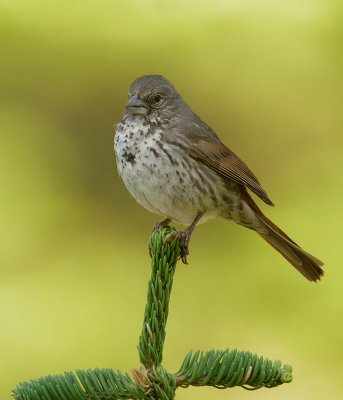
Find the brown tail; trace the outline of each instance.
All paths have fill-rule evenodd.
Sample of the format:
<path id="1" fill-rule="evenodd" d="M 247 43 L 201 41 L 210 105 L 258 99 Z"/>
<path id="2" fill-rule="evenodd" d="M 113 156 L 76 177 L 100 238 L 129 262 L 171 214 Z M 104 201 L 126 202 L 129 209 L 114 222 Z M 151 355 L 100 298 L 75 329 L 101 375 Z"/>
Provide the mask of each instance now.
<path id="1" fill-rule="evenodd" d="M 323 262 L 305 251 L 291 240 L 289 240 L 288 236 L 282 232 L 279 228 L 275 229 L 275 225 L 270 226 L 266 221 L 262 221 L 265 222 L 269 229 L 268 233 L 259 234 L 272 246 L 278 251 L 301 273 L 310 281 L 317 281 L 323 276 L 324 272 L 320 266 L 323 266 Z"/>
<path id="2" fill-rule="evenodd" d="M 324 272 L 321 266 L 324 266 L 323 262 L 305 251 L 301 248 L 287 235 L 271 221 L 266 217 L 246 192 L 248 197 L 244 196 L 244 199 L 248 202 L 250 207 L 254 210 L 256 215 L 260 220 L 266 229 L 265 230 L 257 231 L 263 239 L 264 239 L 280 253 L 284 257 L 304 276 L 310 281 L 317 281 L 323 276 Z"/>

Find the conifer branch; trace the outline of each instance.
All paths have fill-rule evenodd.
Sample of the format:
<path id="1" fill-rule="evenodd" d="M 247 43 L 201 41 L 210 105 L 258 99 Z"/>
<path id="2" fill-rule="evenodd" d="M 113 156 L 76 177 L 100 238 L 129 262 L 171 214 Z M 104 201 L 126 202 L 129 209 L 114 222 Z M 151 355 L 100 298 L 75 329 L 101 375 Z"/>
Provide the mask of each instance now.
<path id="1" fill-rule="evenodd" d="M 26 382 L 19 383 L 13 390 L 13 395 L 16 400 L 114 400 L 118 399 L 151 400 L 172 400 L 175 396 L 175 391 L 178 387 L 199 386 L 210 386 L 221 389 L 238 386 L 251 390 L 265 387 L 270 388 L 292 381 L 292 368 L 288 365 L 283 366 L 279 360 L 274 362 L 246 351 L 228 350 L 212 350 L 205 352 L 189 352 L 185 358 L 178 372 L 172 374 L 162 366 L 163 347 L 166 334 L 166 326 L 169 308 L 169 303 L 176 263 L 180 255 L 179 238 L 175 237 L 171 242 L 168 235 L 173 231 L 170 227 L 165 227 L 152 233 L 149 245 L 152 258 L 151 262 L 152 272 L 148 287 L 147 303 L 145 309 L 143 326 L 138 345 L 138 350 L 141 366 L 132 370 L 130 374 L 110 369 L 98 369 L 79 370 L 58 375 L 50 375 Z"/>

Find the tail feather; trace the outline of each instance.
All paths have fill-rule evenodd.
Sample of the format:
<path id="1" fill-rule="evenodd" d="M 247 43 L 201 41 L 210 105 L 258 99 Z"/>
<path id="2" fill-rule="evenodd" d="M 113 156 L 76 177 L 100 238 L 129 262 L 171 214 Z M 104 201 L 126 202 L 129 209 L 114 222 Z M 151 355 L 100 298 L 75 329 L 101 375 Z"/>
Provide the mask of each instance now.
<path id="1" fill-rule="evenodd" d="M 272 246 L 284 257 L 301 273 L 310 281 L 317 281 L 323 276 L 324 272 L 321 266 L 323 266 L 323 262 L 318 259 L 305 251 L 297 245 L 290 241 L 279 233 L 270 228 L 270 231 L 267 233 L 260 233 L 261 237 L 263 238 Z"/>
<path id="2" fill-rule="evenodd" d="M 244 199 L 249 205 L 262 224 L 263 229 L 256 229 L 260 236 L 264 239 L 282 255 L 286 259 L 305 277 L 310 281 L 315 281 L 320 280 L 324 273 L 323 269 L 321 267 L 324 263 L 312 255 L 305 251 L 299 246 L 285 233 L 270 220 L 266 217 L 254 202 L 246 191 L 243 193 Z"/>

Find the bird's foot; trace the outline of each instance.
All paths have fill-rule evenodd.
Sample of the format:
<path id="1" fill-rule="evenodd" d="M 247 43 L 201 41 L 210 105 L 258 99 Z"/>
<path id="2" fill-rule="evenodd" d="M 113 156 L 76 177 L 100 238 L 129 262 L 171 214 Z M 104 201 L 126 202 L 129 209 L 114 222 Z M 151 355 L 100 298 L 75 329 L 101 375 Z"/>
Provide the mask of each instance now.
<path id="1" fill-rule="evenodd" d="M 188 248 L 191 235 L 197 223 L 200 219 L 203 216 L 204 212 L 198 212 L 195 217 L 191 225 L 185 229 L 180 231 L 173 231 L 166 236 L 166 241 L 171 242 L 175 237 L 179 237 L 180 243 L 180 251 L 181 259 L 184 264 L 188 264 L 187 259 L 189 252 Z M 154 231 L 160 229 L 160 228 L 169 224 L 171 220 L 168 218 L 158 224 L 155 224 Z M 151 256 L 151 252 L 149 248 L 150 257 Z"/>
<path id="2" fill-rule="evenodd" d="M 197 223 L 200 219 L 203 216 L 204 212 L 198 212 L 193 221 L 192 224 L 185 229 L 181 231 L 174 231 L 167 235 L 166 240 L 170 241 L 174 239 L 175 237 L 179 237 L 180 241 L 180 251 L 181 259 L 184 264 L 188 264 L 187 259 L 187 257 L 189 253 L 189 248 L 188 250 L 190 238 L 195 227 Z"/>
<path id="3" fill-rule="evenodd" d="M 166 241 L 170 242 L 176 237 L 178 237 L 180 241 L 180 251 L 181 259 L 184 264 L 188 264 L 187 259 L 189 252 L 188 245 L 189 247 L 189 241 L 191 236 L 192 230 L 188 228 L 184 229 L 186 230 L 178 231 L 173 231 L 169 234 L 167 235 L 166 240 Z"/>

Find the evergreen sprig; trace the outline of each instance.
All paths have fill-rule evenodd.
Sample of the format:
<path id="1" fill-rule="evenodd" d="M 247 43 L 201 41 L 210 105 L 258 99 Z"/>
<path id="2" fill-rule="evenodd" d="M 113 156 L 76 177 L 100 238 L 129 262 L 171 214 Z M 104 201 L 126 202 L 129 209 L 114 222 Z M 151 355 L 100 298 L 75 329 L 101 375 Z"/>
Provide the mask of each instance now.
<path id="1" fill-rule="evenodd" d="M 292 381 L 292 368 L 288 365 L 282 366 L 281 361 L 272 361 L 246 351 L 228 350 L 210 350 L 206 352 L 189 352 L 177 373 L 171 373 L 162 366 L 163 347 L 166 334 L 165 328 L 168 316 L 169 303 L 176 263 L 180 255 L 179 238 L 175 237 L 170 241 L 172 230 L 169 226 L 154 230 L 150 238 L 149 246 L 152 258 L 151 262 L 152 272 L 148 287 L 147 303 L 145 309 L 143 326 L 138 345 L 138 350 L 141 366 L 126 374 L 110 369 L 98 369 L 79 370 L 58 375 L 50 375 L 26 382 L 19 383 L 13 390 L 13 395 L 16 400 L 114 400 L 118 399 L 151 400 L 172 400 L 175 396 L 175 391 L 178 387 L 199 386 L 211 386 L 217 388 L 224 388 L 239 386 L 251 390 L 263 387 L 271 388 Z"/>
<path id="2" fill-rule="evenodd" d="M 236 386 L 241 386 L 250 390 L 257 389 L 263 387 L 274 387 L 284 383 L 292 382 L 292 367 L 287 365 L 283 367 L 280 360 L 274 362 L 246 351 L 227 350 L 211 350 L 204 353 L 199 351 L 194 353 L 190 352 L 186 357 L 180 369 L 175 375 L 178 385 L 185 387 L 190 385 L 197 386 L 213 386 L 217 388 L 226 388 Z"/>

